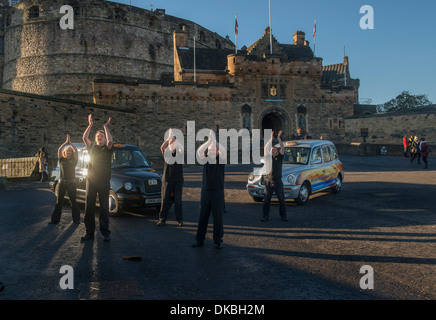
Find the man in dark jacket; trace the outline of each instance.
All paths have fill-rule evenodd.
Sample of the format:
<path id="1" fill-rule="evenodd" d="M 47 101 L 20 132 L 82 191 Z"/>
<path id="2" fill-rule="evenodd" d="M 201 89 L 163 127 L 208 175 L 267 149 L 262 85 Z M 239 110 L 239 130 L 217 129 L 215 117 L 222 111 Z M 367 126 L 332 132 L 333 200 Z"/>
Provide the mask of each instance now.
<path id="1" fill-rule="evenodd" d="M 104 124 L 104 130 L 98 130 L 95 136 L 95 144 L 91 146 L 91 142 L 89 139 L 89 134 L 93 124 L 92 115 L 87 116 L 89 124 L 83 135 L 83 140 L 87 148 L 90 159 L 88 167 L 88 174 L 86 184 L 86 192 L 85 215 L 84 219 L 86 230 L 86 235 L 82 237 L 82 241 L 93 240 L 95 228 L 95 210 L 97 194 L 99 198 L 100 210 L 99 216 L 100 230 L 104 238 L 105 242 L 110 241 L 109 218 L 109 197 L 111 173 L 111 164 L 113 149 L 112 151 L 113 140 L 108 128 L 111 118 Z"/>
<path id="2" fill-rule="evenodd" d="M 286 212 L 286 206 L 283 187 L 282 178 L 282 163 L 285 150 L 281 137 L 282 131 L 279 131 L 277 138 L 280 145 L 280 153 L 274 145 L 273 147 L 274 132 L 272 132 L 271 138 L 265 147 L 265 156 L 268 156 L 269 153 L 272 158 L 272 162 L 270 162 L 270 166 L 271 167 L 267 166 L 267 172 L 265 184 L 265 195 L 263 207 L 263 216 L 260 220 L 264 222 L 268 220 L 270 208 L 271 198 L 274 190 L 280 203 L 280 216 L 283 221 L 287 221 Z"/>
<path id="3" fill-rule="evenodd" d="M 178 222 L 178 226 L 183 226 L 182 199 L 182 193 L 184 180 L 183 177 L 183 165 L 174 160 L 174 163 L 169 164 L 170 161 L 175 159 L 167 159 L 166 152 L 171 152 L 171 157 L 176 158 L 178 153 L 183 154 L 183 148 L 176 140 L 175 136 L 172 136 L 170 128 L 169 138 L 161 145 L 161 152 L 164 156 L 165 159 L 162 180 L 162 190 L 161 194 L 162 200 L 161 209 L 159 213 L 159 220 L 156 226 L 161 226 L 165 225 L 169 211 L 174 201 L 176 219 Z"/>
<path id="4" fill-rule="evenodd" d="M 222 241 L 223 235 L 223 222 L 224 200 L 224 186 L 225 164 L 227 157 L 227 153 L 225 149 L 221 144 L 217 143 L 215 139 L 210 136 L 208 141 L 198 148 L 197 153 L 198 158 L 204 163 L 203 168 L 203 175 L 200 206 L 200 214 L 195 243 L 191 247 L 198 247 L 203 245 L 205 238 L 209 218 L 211 212 L 213 217 L 213 240 L 217 250 L 223 247 Z"/>

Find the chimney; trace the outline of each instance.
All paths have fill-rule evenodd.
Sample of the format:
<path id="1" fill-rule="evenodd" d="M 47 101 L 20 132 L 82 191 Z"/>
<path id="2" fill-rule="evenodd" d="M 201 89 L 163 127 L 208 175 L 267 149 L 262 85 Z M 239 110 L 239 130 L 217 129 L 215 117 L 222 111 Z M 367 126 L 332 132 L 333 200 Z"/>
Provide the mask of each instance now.
<path id="1" fill-rule="evenodd" d="M 188 33 L 184 30 L 180 31 L 174 31 L 173 34 L 174 47 L 187 47 L 188 45 Z"/>
<path id="2" fill-rule="evenodd" d="M 301 31 L 296 31 L 293 36 L 293 44 L 299 46 L 301 46 L 305 45 L 305 33 Z"/>

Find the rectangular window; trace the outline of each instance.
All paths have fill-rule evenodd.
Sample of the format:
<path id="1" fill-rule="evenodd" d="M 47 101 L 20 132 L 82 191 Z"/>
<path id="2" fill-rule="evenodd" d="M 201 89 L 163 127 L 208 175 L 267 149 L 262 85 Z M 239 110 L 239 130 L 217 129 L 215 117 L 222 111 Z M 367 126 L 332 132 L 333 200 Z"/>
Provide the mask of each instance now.
<path id="1" fill-rule="evenodd" d="M 331 161 L 331 157 L 329 148 L 327 146 L 323 146 L 322 149 L 322 151 L 324 162 L 329 162 Z"/>

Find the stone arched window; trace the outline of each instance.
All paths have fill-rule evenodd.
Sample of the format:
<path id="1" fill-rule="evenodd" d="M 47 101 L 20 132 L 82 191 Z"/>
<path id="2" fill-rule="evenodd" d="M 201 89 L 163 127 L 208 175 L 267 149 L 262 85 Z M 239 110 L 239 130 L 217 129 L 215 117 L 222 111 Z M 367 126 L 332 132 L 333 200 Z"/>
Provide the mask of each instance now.
<path id="1" fill-rule="evenodd" d="M 307 112 L 306 108 L 302 105 L 300 105 L 297 109 L 297 131 L 302 133 L 303 134 L 307 132 L 307 121 L 306 116 L 307 118 Z"/>
<path id="2" fill-rule="evenodd" d="M 242 123 L 242 128 L 244 128 L 248 130 L 251 130 L 251 108 L 249 105 L 245 104 L 241 107 Z"/>
<path id="3" fill-rule="evenodd" d="M 159 20 L 155 17 L 151 17 L 149 21 L 149 27 L 155 27 L 157 26 L 157 22 Z"/>
<path id="4" fill-rule="evenodd" d="M 206 38 L 205 34 L 203 30 L 201 30 L 199 34 L 199 37 L 200 41 L 204 42 L 206 39 Z"/>
<path id="5" fill-rule="evenodd" d="M 40 13 L 39 6 L 32 6 L 29 10 L 29 17 L 30 19 L 34 18 L 38 18 Z"/>

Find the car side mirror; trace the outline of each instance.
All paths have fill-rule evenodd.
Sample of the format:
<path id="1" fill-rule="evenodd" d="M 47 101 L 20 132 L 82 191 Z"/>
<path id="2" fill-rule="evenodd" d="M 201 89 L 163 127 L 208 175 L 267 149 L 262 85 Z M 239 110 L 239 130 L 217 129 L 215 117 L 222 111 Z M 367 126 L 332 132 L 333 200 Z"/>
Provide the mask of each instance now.
<path id="1" fill-rule="evenodd" d="M 148 161 L 149 166 L 152 167 L 153 163 L 154 162 Z"/>

